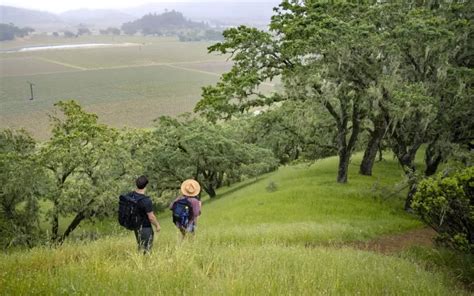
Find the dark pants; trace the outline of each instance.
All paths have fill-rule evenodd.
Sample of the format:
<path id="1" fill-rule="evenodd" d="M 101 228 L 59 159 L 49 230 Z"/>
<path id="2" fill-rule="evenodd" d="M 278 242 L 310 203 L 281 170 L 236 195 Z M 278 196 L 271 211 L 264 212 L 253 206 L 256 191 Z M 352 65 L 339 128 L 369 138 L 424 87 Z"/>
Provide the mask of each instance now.
<path id="1" fill-rule="evenodd" d="M 144 253 L 148 253 L 151 249 L 153 244 L 153 239 L 154 235 L 153 230 L 151 227 L 143 227 L 139 229 L 134 231 L 138 246 L 138 250 L 141 251 L 143 250 Z"/>

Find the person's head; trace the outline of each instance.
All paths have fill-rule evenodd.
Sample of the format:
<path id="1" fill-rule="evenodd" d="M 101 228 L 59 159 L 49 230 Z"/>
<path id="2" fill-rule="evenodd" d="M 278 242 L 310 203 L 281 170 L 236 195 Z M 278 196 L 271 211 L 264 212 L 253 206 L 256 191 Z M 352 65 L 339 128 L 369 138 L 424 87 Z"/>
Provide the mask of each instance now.
<path id="1" fill-rule="evenodd" d="M 148 178 L 147 180 L 146 176 L 143 175 L 139 177 L 136 180 L 136 185 L 137 189 L 142 190 L 146 187 L 148 183 Z"/>
<path id="2" fill-rule="evenodd" d="M 189 180 L 185 180 L 181 185 L 181 192 L 184 196 L 191 197 L 195 197 L 199 195 L 201 189 L 200 184 L 196 181 L 192 179 L 187 179 Z"/>

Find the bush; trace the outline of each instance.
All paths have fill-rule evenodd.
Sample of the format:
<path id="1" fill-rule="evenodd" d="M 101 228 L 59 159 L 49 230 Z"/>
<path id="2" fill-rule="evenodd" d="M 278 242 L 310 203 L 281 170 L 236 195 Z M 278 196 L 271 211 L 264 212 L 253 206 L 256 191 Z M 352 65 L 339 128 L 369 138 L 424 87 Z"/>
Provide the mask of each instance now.
<path id="1" fill-rule="evenodd" d="M 35 141 L 27 132 L 23 131 L 2 130 L 0 133 L 0 182 L 1 186 L 0 193 L 0 248 L 6 248 L 12 246 L 24 245 L 33 246 L 38 242 L 40 234 L 39 223 L 39 213 L 38 198 L 43 192 L 43 186 L 47 183 L 43 171 L 39 166 L 35 158 Z"/>
<path id="2" fill-rule="evenodd" d="M 269 192 L 274 192 L 278 190 L 278 186 L 272 181 L 267 185 L 266 190 Z"/>
<path id="3" fill-rule="evenodd" d="M 412 204 L 413 208 L 422 219 L 425 222 L 438 232 L 438 241 L 447 246 L 461 251 L 474 253 L 474 167 L 469 167 L 455 173 L 455 174 L 449 177 L 444 177 L 439 175 L 435 178 L 426 179 L 420 182 Z"/>
<path id="4" fill-rule="evenodd" d="M 15 37 L 19 37 L 21 38 L 26 36 L 35 31 L 33 28 L 27 27 L 21 28 L 17 27 L 12 24 L 6 24 L 0 23 L 0 41 L 11 40 L 15 39 Z"/>

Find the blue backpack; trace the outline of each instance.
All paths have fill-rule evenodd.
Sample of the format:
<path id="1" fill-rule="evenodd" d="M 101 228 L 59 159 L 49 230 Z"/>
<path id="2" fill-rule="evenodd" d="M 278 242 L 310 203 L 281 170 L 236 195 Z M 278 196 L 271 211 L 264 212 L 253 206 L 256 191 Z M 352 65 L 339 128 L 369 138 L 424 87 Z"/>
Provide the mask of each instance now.
<path id="1" fill-rule="evenodd" d="M 174 224 L 181 228 L 187 228 L 190 220 L 193 214 L 192 206 L 191 203 L 188 198 L 184 198 L 176 201 L 173 205 L 171 209 L 173 214 L 172 216 Z"/>

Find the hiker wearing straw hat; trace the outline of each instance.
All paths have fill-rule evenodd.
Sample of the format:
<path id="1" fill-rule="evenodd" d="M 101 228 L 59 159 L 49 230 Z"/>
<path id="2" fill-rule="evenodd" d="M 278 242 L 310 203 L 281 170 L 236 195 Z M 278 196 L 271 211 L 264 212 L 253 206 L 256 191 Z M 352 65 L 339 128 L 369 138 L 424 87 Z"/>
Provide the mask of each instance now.
<path id="1" fill-rule="evenodd" d="M 201 190 L 200 185 L 198 182 L 192 179 L 189 179 L 184 181 L 181 185 L 181 193 L 182 195 L 175 199 L 173 203 L 169 206 L 173 213 L 173 222 L 178 228 L 182 234 L 184 239 L 187 232 L 194 234 L 197 224 L 197 219 L 201 212 L 201 204 L 199 196 L 200 190 Z"/>

